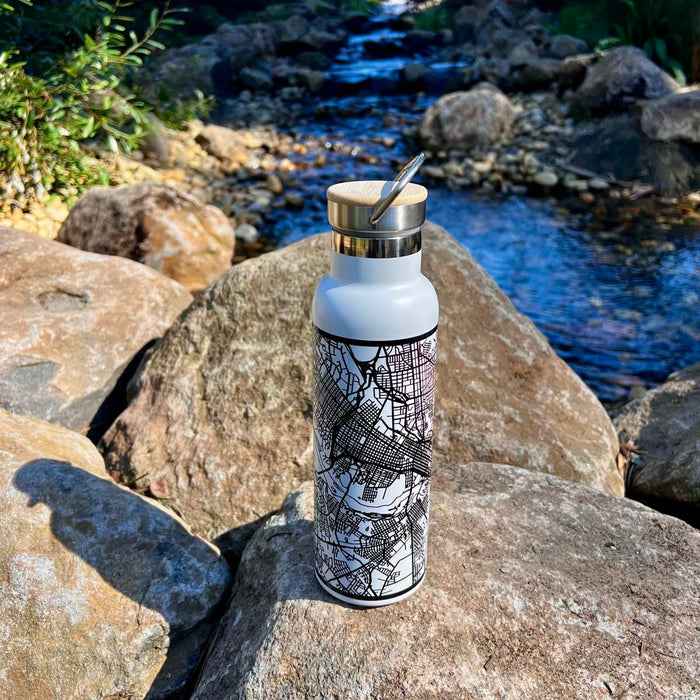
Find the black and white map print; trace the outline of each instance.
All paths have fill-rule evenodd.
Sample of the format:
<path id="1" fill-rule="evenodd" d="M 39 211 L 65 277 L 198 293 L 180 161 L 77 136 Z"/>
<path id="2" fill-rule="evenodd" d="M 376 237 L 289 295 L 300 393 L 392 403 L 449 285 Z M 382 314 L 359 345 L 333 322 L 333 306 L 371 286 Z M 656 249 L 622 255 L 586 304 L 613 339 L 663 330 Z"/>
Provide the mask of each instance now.
<path id="1" fill-rule="evenodd" d="M 318 577 L 330 588 L 345 596 L 360 600 L 380 600 L 395 597 L 419 584 L 425 573 L 426 561 L 436 350 L 436 332 L 403 341 L 375 344 L 338 338 L 316 329 L 314 353 L 315 398 L 314 411 L 314 448 L 316 472 L 315 505 L 316 568 Z"/>

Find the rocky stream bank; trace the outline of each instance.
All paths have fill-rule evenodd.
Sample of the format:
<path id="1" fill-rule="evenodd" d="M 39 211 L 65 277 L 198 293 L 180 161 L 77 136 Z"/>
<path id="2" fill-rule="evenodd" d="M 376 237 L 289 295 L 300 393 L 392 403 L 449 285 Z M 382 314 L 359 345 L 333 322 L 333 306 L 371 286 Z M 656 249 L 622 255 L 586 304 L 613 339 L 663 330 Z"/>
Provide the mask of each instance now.
<path id="1" fill-rule="evenodd" d="M 290 4 L 282 20 L 270 9 L 251 24 L 226 24 L 196 43 L 166 51 L 149 68 L 152 85 L 219 94 L 212 120 L 175 132 L 160 128 L 130 157 L 100 154 L 112 173 L 113 185 L 34 203 L 10 192 L 0 211 L 0 446 L 0 696 L 60 700 L 456 697 L 691 698 L 699 696 L 700 558 L 700 384 L 697 280 L 700 267 L 697 90 L 683 90 L 638 51 L 624 47 L 596 57 L 580 40 L 551 32 L 531 4 L 493 1 L 456 10 L 450 26 L 430 31 L 417 27 L 417 15 L 391 3 L 373 18 L 326 3 Z M 310 301 L 328 261 L 323 189 L 343 178 L 385 178 L 418 147 L 430 154 L 421 176 L 431 191 L 430 222 L 424 228 L 424 269 L 441 298 L 428 581 L 413 598 L 385 609 L 360 612 L 326 597 L 313 578 Z M 618 403 L 612 419 L 599 397 Z"/>

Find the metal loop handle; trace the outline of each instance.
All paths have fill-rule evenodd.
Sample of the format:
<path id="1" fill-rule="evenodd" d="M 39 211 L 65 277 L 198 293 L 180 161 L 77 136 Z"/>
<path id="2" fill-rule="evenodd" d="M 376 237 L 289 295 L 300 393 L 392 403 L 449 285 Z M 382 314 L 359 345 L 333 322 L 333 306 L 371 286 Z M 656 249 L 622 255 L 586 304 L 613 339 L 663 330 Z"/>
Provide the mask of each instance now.
<path id="1" fill-rule="evenodd" d="M 384 198 L 379 200 L 375 205 L 376 208 L 369 220 L 370 224 L 375 225 L 414 176 L 422 164 L 425 158 L 424 153 L 420 153 L 403 167 L 392 184 L 391 190 Z"/>

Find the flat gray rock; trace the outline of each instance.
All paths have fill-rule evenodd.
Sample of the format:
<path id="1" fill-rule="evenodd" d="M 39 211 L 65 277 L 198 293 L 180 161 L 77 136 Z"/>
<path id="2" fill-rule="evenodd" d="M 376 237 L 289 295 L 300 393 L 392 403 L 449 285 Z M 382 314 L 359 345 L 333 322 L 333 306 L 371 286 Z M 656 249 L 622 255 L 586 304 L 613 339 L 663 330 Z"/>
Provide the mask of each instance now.
<path id="1" fill-rule="evenodd" d="M 77 430 L 87 428 L 128 364 L 147 343 L 161 336 L 193 298 L 182 286 L 145 266 L 128 260 L 85 252 L 14 229 L 0 227 L 0 409 L 33 416 Z"/>
<path id="2" fill-rule="evenodd" d="M 215 547 L 191 534 L 183 522 L 153 500 L 146 499 L 113 482 L 107 475 L 98 451 L 85 437 L 42 421 L 0 412 L 0 596 L 0 697 L 39 700 L 123 698 L 161 698 L 182 688 L 196 664 L 211 627 L 209 618 L 230 584 L 230 571 Z"/>
<path id="3" fill-rule="evenodd" d="M 234 595 L 194 692 L 193 700 L 294 700 L 307 698 L 359 700 L 421 698 L 537 699 L 546 698 L 697 698 L 700 694 L 698 647 L 700 642 L 700 534 L 680 521 L 659 514 L 639 504 L 560 479 L 507 466 L 475 463 L 453 470 L 455 494 L 433 493 L 427 582 L 408 600 L 383 608 L 362 610 L 343 605 L 323 593 L 315 581 L 313 567 L 313 493 L 310 483 L 288 497 L 282 512 L 271 517 L 248 544 L 234 584 Z"/>

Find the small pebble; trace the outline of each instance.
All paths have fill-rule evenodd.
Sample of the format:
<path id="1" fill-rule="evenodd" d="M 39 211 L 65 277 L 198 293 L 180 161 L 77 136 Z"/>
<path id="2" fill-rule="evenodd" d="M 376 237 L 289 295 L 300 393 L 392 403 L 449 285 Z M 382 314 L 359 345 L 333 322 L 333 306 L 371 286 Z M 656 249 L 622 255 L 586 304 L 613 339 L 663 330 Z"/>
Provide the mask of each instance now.
<path id="1" fill-rule="evenodd" d="M 266 178 L 265 185 L 267 190 L 273 194 L 278 195 L 283 192 L 283 184 L 281 178 L 277 175 L 271 172 Z"/>
<path id="2" fill-rule="evenodd" d="M 595 190 L 605 190 L 609 189 L 609 183 L 605 180 L 601 178 L 591 178 L 588 182 L 589 188 Z"/>
<path id="3" fill-rule="evenodd" d="M 255 226 L 249 223 L 243 223 L 235 229 L 235 235 L 237 240 L 246 243 L 255 243 L 259 238 L 259 233 Z"/>
<path id="4" fill-rule="evenodd" d="M 533 178 L 535 183 L 541 186 L 546 187 L 551 187 L 555 186 L 558 182 L 558 176 L 554 172 L 548 171 L 543 171 L 537 173 Z"/>
<path id="5" fill-rule="evenodd" d="M 296 208 L 302 208 L 304 204 L 304 200 L 302 196 L 297 193 L 289 192 L 285 194 L 285 202 L 288 206 Z"/>

